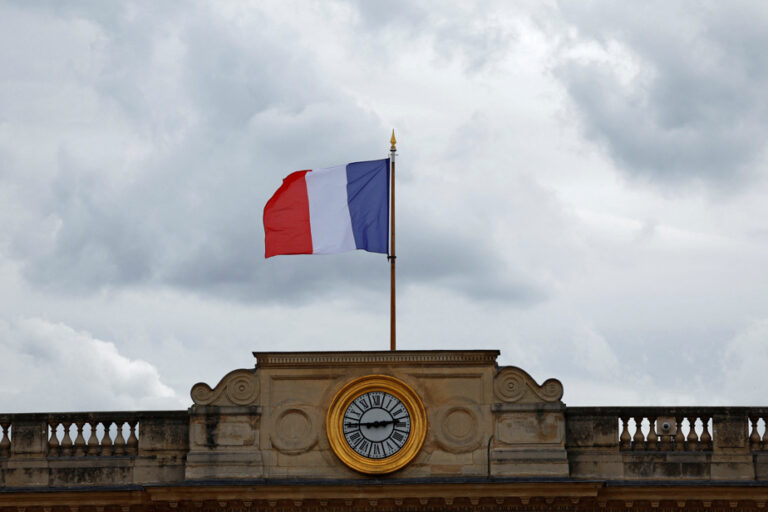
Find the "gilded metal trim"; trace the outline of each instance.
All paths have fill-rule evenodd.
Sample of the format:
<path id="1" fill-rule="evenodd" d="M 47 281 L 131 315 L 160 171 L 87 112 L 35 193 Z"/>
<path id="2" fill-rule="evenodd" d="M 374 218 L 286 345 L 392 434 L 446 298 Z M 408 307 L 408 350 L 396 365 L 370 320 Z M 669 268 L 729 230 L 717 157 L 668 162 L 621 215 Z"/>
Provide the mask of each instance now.
<path id="1" fill-rule="evenodd" d="M 347 384 L 336 394 L 329 407 L 326 419 L 326 431 L 331 448 L 341 461 L 352 469 L 367 474 L 384 474 L 394 472 L 408 464 L 419 452 L 426 437 L 427 429 L 427 418 L 425 409 L 419 395 L 403 381 L 387 375 L 375 374 L 356 379 Z M 391 394 L 400 400 L 408 410 L 411 420 L 411 433 L 403 447 L 392 456 L 381 459 L 371 459 L 361 456 L 348 445 L 343 434 L 343 423 L 344 413 L 351 402 L 360 395 L 371 391 L 383 391 Z"/>

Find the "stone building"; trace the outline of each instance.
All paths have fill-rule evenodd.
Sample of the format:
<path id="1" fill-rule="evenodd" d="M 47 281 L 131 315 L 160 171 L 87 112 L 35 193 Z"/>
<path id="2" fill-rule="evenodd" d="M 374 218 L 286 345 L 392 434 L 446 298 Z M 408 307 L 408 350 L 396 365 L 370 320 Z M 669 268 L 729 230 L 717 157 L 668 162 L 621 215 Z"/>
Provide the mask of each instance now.
<path id="1" fill-rule="evenodd" d="M 521 368 L 496 366 L 497 350 L 440 351 L 256 353 L 256 368 L 234 370 L 213 387 L 199 382 L 191 388 L 193 406 L 185 411 L 0 414 L 0 511 L 152 511 L 439 510 L 592 511 L 765 510 L 768 499 L 768 437 L 765 431 L 768 407 L 567 407 L 561 400 L 564 386 L 553 378 L 538 384 Z"/>

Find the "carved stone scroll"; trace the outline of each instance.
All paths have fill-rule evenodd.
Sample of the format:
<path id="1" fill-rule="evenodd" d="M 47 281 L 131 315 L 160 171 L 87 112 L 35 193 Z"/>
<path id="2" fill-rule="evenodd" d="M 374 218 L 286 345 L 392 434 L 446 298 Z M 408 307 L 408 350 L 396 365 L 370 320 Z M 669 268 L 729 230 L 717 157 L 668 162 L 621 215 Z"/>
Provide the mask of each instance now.
<path id="1" fill-rule="evenodd" d="M 224 377 L 213 390 L 207 383 L 196 383 L 191 390 L 191 398 L 196 405 L 241 406 L 254 405 L 259 394 L 259 384 L 254 370 L 244 369 L 239 369 L 231 372 Z"/>
<path id="2" fill-rule="evenodd" d="M 546 402 L 558 402 L 563 396 L 563 385 L 556 379 L 548 379 L 540 386 L 527 372 L 517 367 L 509 366 L 501 368 L 495 378 L 495 390 L 496 396 L 501 402 L 527 404 Z"/>

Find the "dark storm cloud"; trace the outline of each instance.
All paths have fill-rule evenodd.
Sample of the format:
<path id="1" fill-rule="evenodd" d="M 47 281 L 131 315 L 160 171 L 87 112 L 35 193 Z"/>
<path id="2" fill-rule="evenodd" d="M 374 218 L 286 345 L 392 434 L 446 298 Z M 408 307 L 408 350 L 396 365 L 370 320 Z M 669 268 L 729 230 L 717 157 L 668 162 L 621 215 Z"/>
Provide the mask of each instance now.
<path id="1" fill-rule="evenodd" d="M 750 166 L 764 155 L 768 123 L 768 56 L 764 50 L 768 41 L 768 9 L 761 3 L 656 2 L 637 4 L 606 2 L 577 3 L 565 2 L 559 4 L 565 20 L 576 26 L 579 40 L 595 42 L 610 52 L 618 44 L 631 59 L 631 63 L 607 62 L 603 59 L 572 58 L 556 68 L 556 74 L 563 82 L 577 109 L 587 135 L 605 145 L 611 156 L 629 173 L 655 181 L 684 183 L 693 180 L 722 184 L 747 178 L 751 172 Z M 636 64 L 638 72 L 628 80 L 623 64 Z"/>
<path id="2" fill-rule="evenodd" d="M 69 125 L 66 140 L 56 143 L 55 176 L 40 197 L 25 206 L 38 209 L 38 219 L 56 219 L 49 245 L 23 243 L 35 224 L 18 234 L 13 256 L 24 262 L 24 276 L 37 286 L 68 293 L 137 286 L 170 286 L 245 301 L 302 302 L 358 290 L 385 294 L 388 268 L 384 256 L 351 254 L 329 257 L 285 257 L 263 260 L 262 207 L 285 175 L 294 170 L 384 156 L 387 129 L 374 114 L 363 109 L 316 68 L 309 49 L 285 44 L 293 38 L 266 23 L 260 32 L 231 28 L 206 9 L 160 9 L 141 3 L 116 11 L 61 8 L 56 24 L 78 27 L 87 24 L 90 33 L 84 37 L 89 65 L 73 77 L 65 68 L 55 77 L 97 105 L 94 118 L 84 114 Z M 511 272 L 473 235 L 435 230 L 427 235 L 416 233 L 405 238 L 403 277 L 409 283 L 438 285 L 471 296 L 528 303 L 542 299 L 543 291 Z M 417 233 L 423 223 L 402 217 Z M 37 127 L 35 120 L 18 119 L 13 122 Z M 45 58 L 30 48 L 29 59 Z M 96 138 L 115 130 L 113 139 Z M 27 100 L 39 99 L 31 88 Z M 14 172 L 25 173 L 22 161 Z"/>

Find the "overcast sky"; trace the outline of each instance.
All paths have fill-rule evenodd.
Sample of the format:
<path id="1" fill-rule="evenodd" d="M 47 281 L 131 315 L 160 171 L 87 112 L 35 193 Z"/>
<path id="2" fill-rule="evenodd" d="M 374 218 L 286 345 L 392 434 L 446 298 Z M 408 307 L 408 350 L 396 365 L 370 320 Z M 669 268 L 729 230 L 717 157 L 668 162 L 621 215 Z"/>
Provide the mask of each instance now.
<path id="1" fill-rule="evenodd" d="M 652 2 L 238 1 L 0 1 L 0 412 L 188 408 L 190 386 L 201 380 L 213 385 L 231 369 L 253 367 L 252 350 L 387 350 L 389 269 L 385 256 L 360 252 L 331 256 L 287 256 L 264 259 L 262 208 L 291 171 L 387 157 L 392 128 L 398 137 L 398 347 L 404 349 L 500 349 L 499 363 L 523 367 L 540 382 L 552 376 L 563 381 L 567 405 L 764 404 L 768 363 L 768 6 L 763 2 Z"/>

